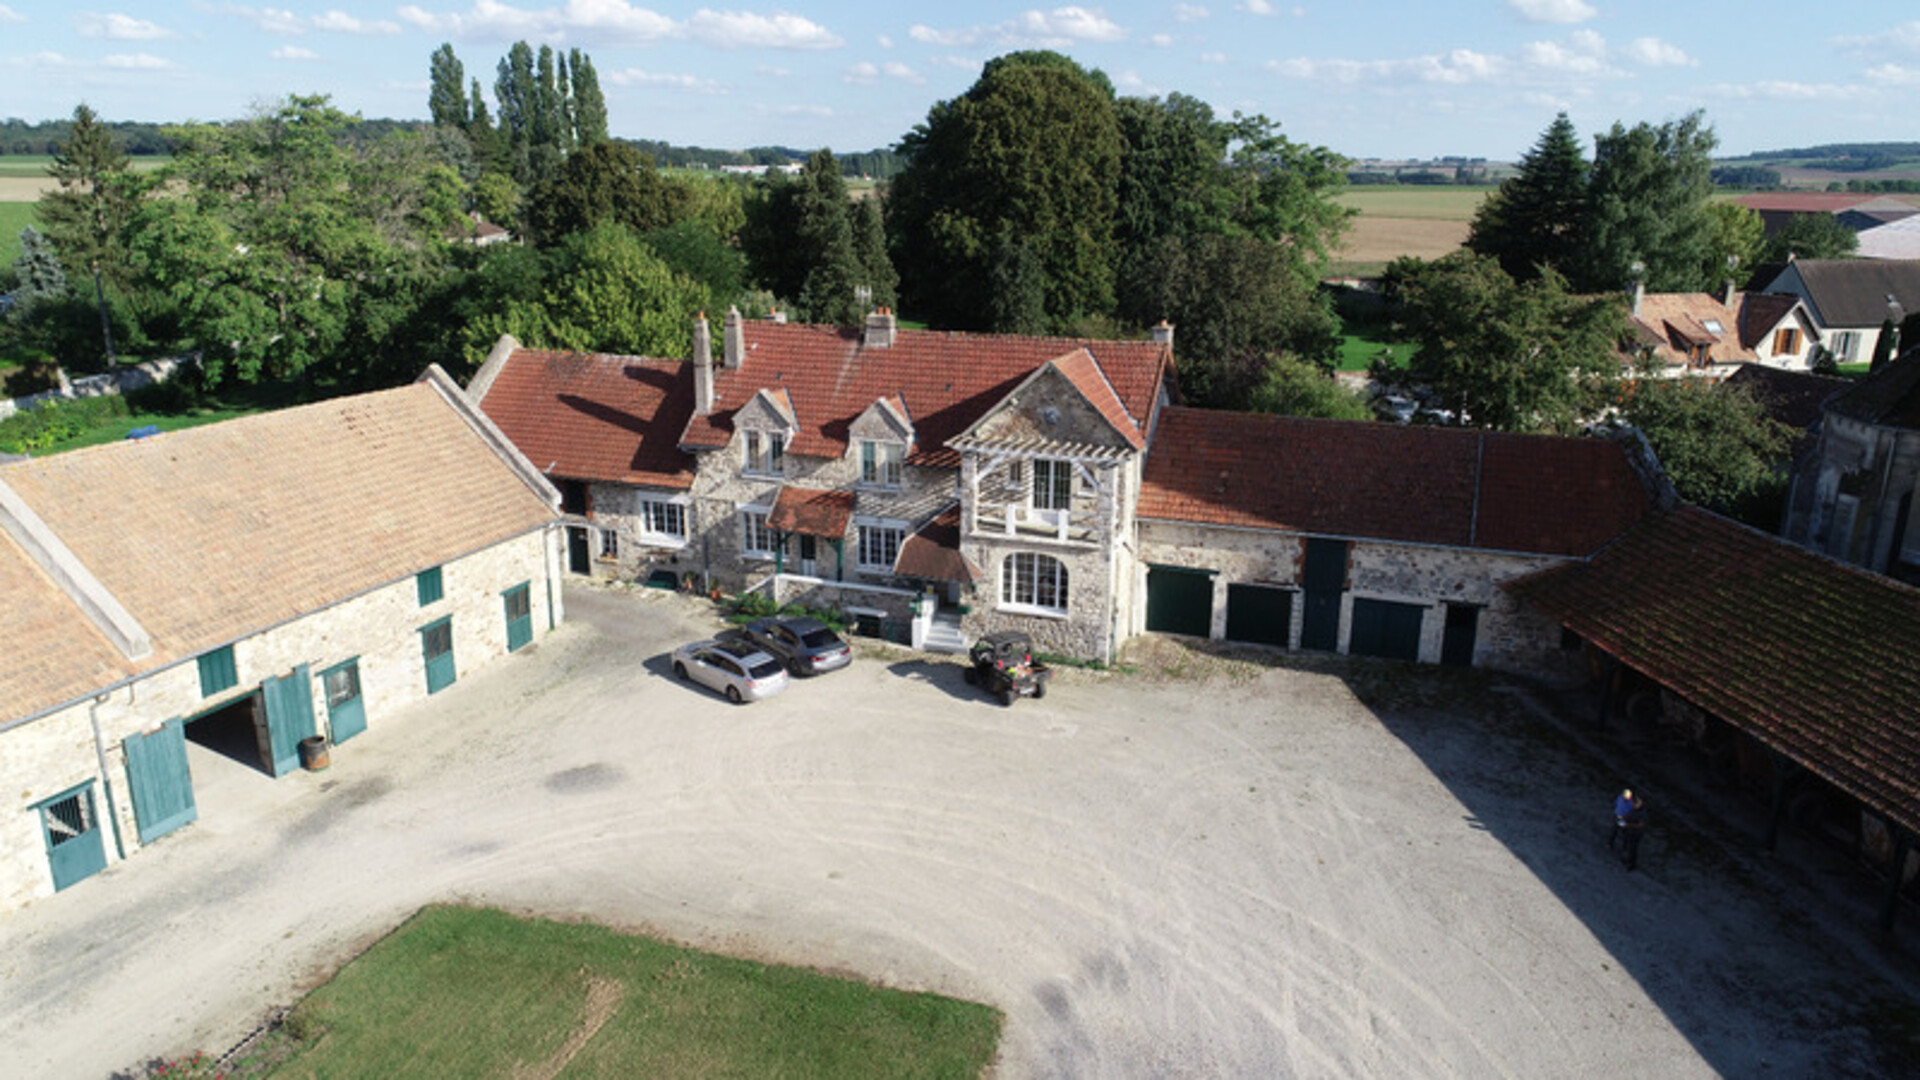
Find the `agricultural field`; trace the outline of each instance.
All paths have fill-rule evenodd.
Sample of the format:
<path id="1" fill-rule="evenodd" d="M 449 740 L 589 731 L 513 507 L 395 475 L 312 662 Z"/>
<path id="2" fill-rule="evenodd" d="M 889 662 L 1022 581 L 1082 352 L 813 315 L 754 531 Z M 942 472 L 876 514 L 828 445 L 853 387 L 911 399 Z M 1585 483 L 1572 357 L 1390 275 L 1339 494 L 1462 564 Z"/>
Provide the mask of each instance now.
<path id="1" fill-rule="evenodd" d="M 0 201 L 0 266 L 11 266 L 21 254 L 20 235 L 21 231 L 34 223 L 34 204 L 30 201 Z"/>
<path id="2" fill-rule="evenodd" d="M 1469 222 L 1482 201 L 1495 189 L 1488 187 L 1374 186 L 1349 189 L 1337 197 L 1341 204 L 1359 210 L 1334 258 L 1331 270 L 1337 274 L 1367 275 L 1379 273 L 1391 259 L 1406 255 L 1435 259 L 1457 249 L 1467 236 Z"/>

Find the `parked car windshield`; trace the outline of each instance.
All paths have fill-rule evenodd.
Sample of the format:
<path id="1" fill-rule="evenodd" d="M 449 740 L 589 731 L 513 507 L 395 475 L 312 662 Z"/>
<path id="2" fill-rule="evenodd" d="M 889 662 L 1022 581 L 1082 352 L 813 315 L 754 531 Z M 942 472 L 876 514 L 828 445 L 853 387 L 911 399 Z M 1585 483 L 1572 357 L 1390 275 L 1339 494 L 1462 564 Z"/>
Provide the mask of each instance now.
<path id="1" fill-rule="evenodd" d="M 768 678 L 782 671 L 782 666 L 778 661 L 766 660 L 751 667 L 750 672 L 753 678 L 758 679 Z"/>

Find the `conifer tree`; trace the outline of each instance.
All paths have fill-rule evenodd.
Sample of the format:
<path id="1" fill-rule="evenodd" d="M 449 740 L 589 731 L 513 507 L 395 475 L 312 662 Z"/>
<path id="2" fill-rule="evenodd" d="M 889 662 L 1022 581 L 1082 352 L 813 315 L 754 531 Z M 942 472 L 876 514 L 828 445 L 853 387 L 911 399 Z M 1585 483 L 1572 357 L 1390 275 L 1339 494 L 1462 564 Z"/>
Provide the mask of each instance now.
<path id="1" fill-rule="evenodd" d="M 1481 205 L 1472 222 L 1466 248 L 1495 259 L 1509 276 L 1520 282 L 1539 278 L 1543 266 L 1568 274 L 1579 264 L 1585 218 L 1588 168 L 1568 114 L 1561 112 L 1521 160 L 1518 173 L 1507 180 Z"/>

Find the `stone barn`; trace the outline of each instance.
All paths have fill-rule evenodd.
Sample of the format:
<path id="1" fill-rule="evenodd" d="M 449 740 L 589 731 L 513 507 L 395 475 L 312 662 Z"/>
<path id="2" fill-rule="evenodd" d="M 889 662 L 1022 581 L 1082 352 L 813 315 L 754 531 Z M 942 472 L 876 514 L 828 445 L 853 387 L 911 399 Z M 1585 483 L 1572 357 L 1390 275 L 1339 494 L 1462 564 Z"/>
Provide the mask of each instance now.
<path id="1" fill-rule="evenodd" d="M 0 672 L 0 911 L 79 883 L 197 818 L 196 772 L 242 768 L 277 777 L 300 767 L 302 741 L 319 737 L 341 745 L 481 664 L 527 645 L 561 619 L 558 494 L 436 367 L 411 386 L 0 466 L 0 635 L 7 643 Z"/>

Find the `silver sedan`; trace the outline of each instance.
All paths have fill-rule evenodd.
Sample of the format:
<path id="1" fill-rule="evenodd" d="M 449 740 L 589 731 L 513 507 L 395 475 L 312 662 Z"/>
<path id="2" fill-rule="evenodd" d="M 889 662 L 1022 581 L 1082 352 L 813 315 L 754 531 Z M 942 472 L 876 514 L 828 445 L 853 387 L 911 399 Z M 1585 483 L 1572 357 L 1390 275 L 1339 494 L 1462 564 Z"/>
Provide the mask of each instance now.
<path id="1" fill-rule="evenodd" d="M 764 699 L 785 690 L 789 681 L 786 670 L 780 661 L 749 641 L 741 639 L 707 639 L 681 646 L 672 653 L 672 667 L 675 675 L 681 679 L 697 682 L 721 693 L 736 704 Z"/>

